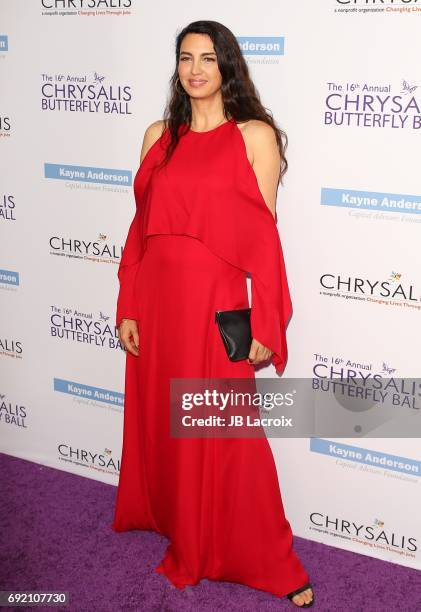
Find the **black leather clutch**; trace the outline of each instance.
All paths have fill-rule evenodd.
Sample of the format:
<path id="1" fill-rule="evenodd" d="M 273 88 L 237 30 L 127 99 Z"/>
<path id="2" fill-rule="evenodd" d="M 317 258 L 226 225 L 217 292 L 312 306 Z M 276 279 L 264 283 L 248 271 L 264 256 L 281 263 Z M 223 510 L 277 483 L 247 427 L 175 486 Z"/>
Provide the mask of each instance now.
<path id="1" fill-rule="evenodd" d="M 248 357 L 252 340 L 250 319 L 251 307 L 244 309 L 240 309 L 224 311 L 216 311 L 215 316 L 228 357 L 232 361 L 239 361 Z"/>

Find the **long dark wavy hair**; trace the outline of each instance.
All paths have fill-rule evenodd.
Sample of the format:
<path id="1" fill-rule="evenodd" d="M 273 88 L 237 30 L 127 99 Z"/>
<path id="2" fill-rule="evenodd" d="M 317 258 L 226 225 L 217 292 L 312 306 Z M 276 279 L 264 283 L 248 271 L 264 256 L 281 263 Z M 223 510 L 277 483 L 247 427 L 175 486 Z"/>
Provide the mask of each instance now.
<path id="1" fill-rule="evenodd" d="M 164 124 L 169 129 L 170 140 L 163 159 L 161 165 L 165 164 L 171 156 L 180 138 L 180 127 L 184 124 L 191 125 L 192 115 L 190 99 L 188 94 L 182 87 L 178 79 L 178 68 L 181 44 L 185 36 L 190 33 L 206 34 L 211 38 L 217 57 L 218 66 L 222 79 L 221 89 L 225 118 L 232 118 L 239 123 L 254 119 L 263 121 L 272 127 L 275 133 L 281 159 L 280 182 L 288 167 L 288 163 L 285 156 L 288 140 L 286 133 L 277 126 L 270 111 L 262 105 L 259 94 L 250 76 L 248 67 L 234 34 L 224 25 L 215 21 L 202 20 L 193 22 L 182 29 L 176 38 L 176 64 L 174 72 L 170 80 L 170 92 L 163 116 Z"/>

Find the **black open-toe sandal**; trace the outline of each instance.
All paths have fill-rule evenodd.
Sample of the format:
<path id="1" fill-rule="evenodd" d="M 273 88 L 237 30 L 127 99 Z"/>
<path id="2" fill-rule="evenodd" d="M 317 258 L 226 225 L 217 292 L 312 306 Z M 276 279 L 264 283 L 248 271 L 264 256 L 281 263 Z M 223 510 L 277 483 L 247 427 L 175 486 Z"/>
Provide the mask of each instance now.
<path id="1" fill-rule="evenodd" d="M 309 588 L 313 589 L 312 584 L 308 583 L 296 590 L 291 592 L 292 593 L 287 594 L 288 599 L 292 601 L 293 597 L 297 595 L 302 593 L 304 591 Z M 305 603 L 301 605 L 293 603 L 298 608 L 308 608 L 312 606 L 314 602 L 314 591 L 313 594 L 312 599 L 309 603 Z"/>

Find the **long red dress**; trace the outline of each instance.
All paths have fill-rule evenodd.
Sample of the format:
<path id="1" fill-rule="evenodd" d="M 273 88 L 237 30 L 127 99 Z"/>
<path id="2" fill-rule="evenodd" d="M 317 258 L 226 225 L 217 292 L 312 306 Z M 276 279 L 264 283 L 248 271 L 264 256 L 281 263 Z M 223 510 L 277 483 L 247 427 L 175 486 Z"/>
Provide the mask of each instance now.
<path id="1" fill-rule="evenodd" d="M 204 579 L 238 582 L 282 597 L 310 580 L 293 548 L 291 527 L 284 513 L 275 462 L 267 438 L 179 438 L 170 436 L 170 378 L 235 378 L 254 379 L 254 367 L 245 361 L 229 361 L 215 319 L 215 311 L 249 307 L 245 273 L 251 273 L 251 335 L 274 352 L 271 360 L 278 373 L 283 371 L 287 356 L 285 328 L 292 309 L 277 225 L 261 194 L 254 171 L 247 158 L 243 136 L 233 118 L 208 132 L 185 131 L 165 169 L 155 169 L 169 139 L 168 130 L 152 145 L 141 164 L 133 183 L 137 210 L 129 230 L 119 270 L 120 290 L 117 305 L 116 325 L 123 317 L 138 320 L 140 339 L 139 356 L 126 355 L 124 425 L 121 467 L 112 530 L 154 530 L 171 540 L 160 564 L 155 568 L 180 589 Z"/>

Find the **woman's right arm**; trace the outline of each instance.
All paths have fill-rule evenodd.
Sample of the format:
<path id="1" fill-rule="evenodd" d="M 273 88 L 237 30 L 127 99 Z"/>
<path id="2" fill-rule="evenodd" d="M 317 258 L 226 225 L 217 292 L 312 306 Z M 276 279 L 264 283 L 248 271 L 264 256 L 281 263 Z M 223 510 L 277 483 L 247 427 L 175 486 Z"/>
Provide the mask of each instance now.
<path id="1" fill-rule="evenodd" d="M 135 296 L 135 282 L 141 254 L 141 225 L 140 212 L 137 208 L 128 232 L 118 272 L 118 277 L 120 285 L 117 302 L 116 323 L 118 329 L 120 341 L 131 354 L 137 356 L 139 352 L 139 335 L 137 322 L 139 318 Z M 163 121 L 159 120 L 153 123 L 146 129 L 143 140 L 140 157 L 140 165 L 151 147 L 163 132 Z"/>
<path id="2" fill-rule="evenodd" d="M 136 356 L 138 355 L 139 337 L 137 321 L 139 316 L 135 296 L 135 284 L 136 276 L 140 260 L 140 224 L 139 211 L 137 210 L 129 229 L 118 271 L 118 277 L 120 286 L 117 300 L 116 323 L 118 330 L 120 341 L 129 352 Z"/>

